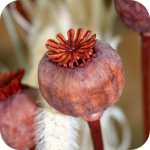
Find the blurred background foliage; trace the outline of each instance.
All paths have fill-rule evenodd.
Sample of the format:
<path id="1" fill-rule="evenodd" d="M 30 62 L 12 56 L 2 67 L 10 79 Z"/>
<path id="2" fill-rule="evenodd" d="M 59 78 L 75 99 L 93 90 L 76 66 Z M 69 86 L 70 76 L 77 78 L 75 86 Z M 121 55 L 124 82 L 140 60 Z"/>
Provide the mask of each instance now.
<path id="1" fill-rule="evenodd" d="M 141 65 L 140 42 L 140 38 L 137 33 L 135 33 L 122 24 L 115 11 L 113 3 L 111 0 L 51 0 L 20 0 L 20 2 L 10 4 L 7 8 L 3 13 L 3 16 L 0 20 L 0 71 L 17 69 L 21 67 L 26 68 L 26 77 L 25 82 L 37 87 L 37 66 L 39 61 L 42 56 L 46 51 L 44 44 L 48 37 L 53 37 L 57 32 L 61 32 L 65 33 L 68 28 L 75 27 L 84 27 L 88 28 L 97 33 L 98 37 L 107 41 L 111 44 L 116 46 L 118 42 L 119 44 L 117 49 L 123 60 L 124 65 L 125 69 L 126 79 L 126 86 L 123 94 L 120 101 L 117 105 L 121 107 L 125 113 L 128 119 L 132 134 L 132 148 L 136 148 L 143 144 L 143 125 L 142 108 L 141 85 Z"/>

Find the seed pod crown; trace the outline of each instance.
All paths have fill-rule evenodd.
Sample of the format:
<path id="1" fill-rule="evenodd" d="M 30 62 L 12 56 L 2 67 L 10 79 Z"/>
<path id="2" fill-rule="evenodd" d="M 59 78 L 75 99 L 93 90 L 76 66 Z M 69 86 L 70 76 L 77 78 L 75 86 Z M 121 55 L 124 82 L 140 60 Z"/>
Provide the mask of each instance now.
<path id="1" fill-rule="evenodd" d="M 16 93 L 23 88 L 22 87 L 21 81 L 24 75 L 24 71 L 25 70 L 21 69 L 17 72 L 1 73 L 0 74 L 0 101 L 4 100 L 10 96 Z"/>
<path id="2" fill-rule="evenodd" d="M 96 41 L 96 34 L 92 34 L 92 32 L 88 30 L 82 29 L 81 28 L 76 31 L 73 29 L 68 30 L 67 34 L 68 38 L 67 41 L 64 36 L 60 33 L 57 34 L 56 38 L 58 41 L 58 42 L 52 39 L 49 39 L 46 44 L 48 51 L 47 53 L 49 60 L 60 65 L 64 67 L 75 68 L 73 67 L 83 66 L 87 63 L 86 62 L 90 61 L 94 53 L 94 48 Z"/>

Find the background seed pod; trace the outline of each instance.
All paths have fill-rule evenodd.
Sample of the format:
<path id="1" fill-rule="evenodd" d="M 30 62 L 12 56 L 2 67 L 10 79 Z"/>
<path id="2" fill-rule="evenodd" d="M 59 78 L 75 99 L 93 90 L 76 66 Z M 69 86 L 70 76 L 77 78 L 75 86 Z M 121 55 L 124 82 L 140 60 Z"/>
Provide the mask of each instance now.
<path id="1" fill-rule="evenodd" d="M 150 30 L 150 18 L 148 12 L 145 7 L 141 4 L 137 2 L 129 0 L 115 0 L 115 5 L 117 10 L 120 17 L 127 26 L 134 30 L 138 32 L 149 32 Z"/>
<path id="2" fill-rule="evenodd" d="M 0 121 L 1 119 L 0 126 L 0 130 L 2 137 L 4 140 L 10 147 L 21 150 L 30 149 L 34 147 L 35 145 L 35 133 L 36 127 L 35 118 L 38 112 L 38 107 L 36 103 L 35 102 L 38 97 L 38 93 L 36 89 L 32 88 L 25 88 L 25 89 L 18 93 L 10 97 L 4 101 L 0 102 Z"/>

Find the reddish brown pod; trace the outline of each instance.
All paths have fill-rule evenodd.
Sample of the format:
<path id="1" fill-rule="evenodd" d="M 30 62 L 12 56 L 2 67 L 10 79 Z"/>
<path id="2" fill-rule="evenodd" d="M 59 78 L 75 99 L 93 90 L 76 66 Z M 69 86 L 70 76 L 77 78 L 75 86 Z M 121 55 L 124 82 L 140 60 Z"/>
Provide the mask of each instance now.
<path id="1" fill-rule="evenodd" d="M 115 0 L 115 3 L 117 11 L 124 23 L 129 27 L 134 30 L 138 32 L 140 32 L 142 49 L 141 51 L 141 55 L 142 61 L 141 60 L 142 73 L 143 99 L 143 110 L 144 120 L 144 124 L 145 142 L 149 136 L 150 128 L 150 96 L 149 92 L 150 82 L 150 77 L 149 73 L 150 63 L 149 59 L 150 57 L 150 33 L 149 35 L 150 29 L 150 17 L 145 7 L 141 4 L 132 0 Z"/>
<path id="2" fill-rule="evenodd" d="M 139 3 L 132 0 L 115 0 L 115 3 L 116 9 L 120 17 L 125 24 L 132 29 L 138 32 L 149 32 L 150 30 L 150 17 L 147 10 L 146 9 L 143 5 Z"/>
<path id="3" fill-rule="evenodd" d="M 40 89 L 42 94 L 49 104 L 57 110 L 65 114 L 77 117 L 82 117 L 89 121 L 94 121 L 99 119 L 105 109 L 109 106 L 115 103 L 119 98 L 122 92 L 124 85 L 124 78 L 122 62 L 119 56 L 115 50 L 108 44 L 99 40 L 96 40 L 96 35 L 91 33 L 91 31 L 83 29 L 73 30 L 75 29 L 70 29 L 67 34 L 69 39 L 67 39 L 60 33 L 56 35 L 57 41 L 49 39 L 46 44 L 48 51 L 41 60 L 39 64 L 38 76 L 39 84 Z"/>
<path id="4" fill-rule="evenodd" d="M 36 115 L 38 111 L 38 107 L 36 103 L 35 104 L 35 99 L 36 101 L 38 96 L 38 92 L 36 89 L 26 86 L 21 83 L 21 80 L 24 74 L 24 70 L 19 70 L 18 72 L 4 73 L 0 73 L 0 125 L 0 131 L 4 140 L 9 146 L 18 150 L 23 150 L 32 149 L 35 145 L 35 115 Z"/>

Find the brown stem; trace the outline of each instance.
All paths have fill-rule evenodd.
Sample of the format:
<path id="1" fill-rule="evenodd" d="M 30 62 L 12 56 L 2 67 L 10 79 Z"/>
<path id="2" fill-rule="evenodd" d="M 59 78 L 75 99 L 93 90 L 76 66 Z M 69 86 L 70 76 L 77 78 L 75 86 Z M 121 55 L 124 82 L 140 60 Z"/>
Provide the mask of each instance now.
<path id="1" fill-rule="evenodd" d="M 30 23 L 31 23 L 31 17 L 27 11 L 27 10 L 24 9 L 23 5 L 20 1 L 16 1 L 13 6 L 15 7 L 11 7 L 11 5 L 9 5 L 9 8 L 12 9 L 16 9 L 24 19 Z"/>
<path id="2" fill-rule="evenodd" d="M 104 150 L 103 143 L 102 135 L 100 122 L 101 121 L 98 120 L 94 121 L 88 122 L 88 124 L 90 128 L 91 133 L 94 146 L 94 150 Z"/>
<path id="3" fill-rule="evenodd" d="M 31 150 L 35 150 L 36 146 L 32 147 L 34 148 L 28 149 Z"/>
<path id="4" fill-rule="evenodd" d="M 33 149 L 29 149 L 31 150 L 35 150 L 35 148 L 31 148 Z"/>
<path id="5" fill-rule="evenodd" d="M 148 138 L 150 130 L 150 33 L 143 33 L 145 34 L 141 34 L 142 42 L 142 71 L 143 94 L 143 103 L 144 119 L 144 125 L 145 141 Z"/>

